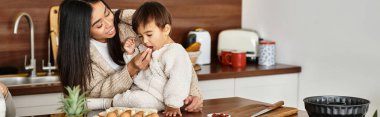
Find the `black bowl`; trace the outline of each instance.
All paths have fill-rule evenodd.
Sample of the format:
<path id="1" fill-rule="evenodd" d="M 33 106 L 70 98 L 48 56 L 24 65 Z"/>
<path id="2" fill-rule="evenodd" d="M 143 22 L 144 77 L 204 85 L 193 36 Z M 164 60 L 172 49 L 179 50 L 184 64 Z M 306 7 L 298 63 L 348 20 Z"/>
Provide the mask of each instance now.
<path id="1" fill-rule="evenodd" d="M 368 110 L 369 105 L 370 101 L 365 99 L 353 97 L 343 96 L 314 96 L 312 97 L 308 97 L 303 100 L 305 104 L 305 107 L 307 112 L 310 117 L 365 117 L 365 115 Z"/>

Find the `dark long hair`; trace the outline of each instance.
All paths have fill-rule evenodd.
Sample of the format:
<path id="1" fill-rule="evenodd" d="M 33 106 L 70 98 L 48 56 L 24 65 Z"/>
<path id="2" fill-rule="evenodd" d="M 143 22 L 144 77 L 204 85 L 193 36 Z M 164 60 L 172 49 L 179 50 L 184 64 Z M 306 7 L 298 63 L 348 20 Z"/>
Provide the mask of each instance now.
<path id="1" fill-rule="evenodd" d="M 60 79 L 63 86 L 71 86 L 81 85 L 82 91 L 86 91 L 87 87 L 87 83 L 91 82 L 92 75 L 92 71 L 90 53 L 90 38 L 91 20 L 92 8 L 91 3 L 96 3 L 102 0 L 66 0 L 61 3 L 60 7 L 59 20 L 60 27 L 59 40 L 59 44 L 57 64 L 58 66 Z M 122 54 L 122 48 L 118 33 L 117 23 L 115 19 L 114 23 L 116 30 L 116 35 L 112 38 L 107 40 L 108 47 L 109 53 L 112 59 L 116 64 L 121 65 L 125 65 L 125 63 Z M 102 1 L 108 8 L 110 7 Z M 68 94 L 66 91 L 64 93 Z M 115 17 L 116 19 L 119 17 Z"/>
<path id="2" fill-rule="evenodd" d="M 91 71 L 90 48 L 90 31 L 91 21 L 92 7 L 87 3 L 81 1 L 73 0 L 66 0 L 60 5 L 59 22 L 59 44 L 57 62 L 58 67 L 60 71 L 59 74 L 61 82 L 63 86 L 71 86 L 81 85 L 82 91 L 85 91 L 87 87 L 87 78 L 92 74 Z M 66 91 L 63 92 L 67 93 Z"/>
<path id="3" fill-rule="evenodd" d="M 123 50 L 119 35 L 119 29 L 118 24 L 120 21 L 119 17 L 121 12 L 119 10 L 115 12 L 114 23 L 116 32 L 115 36 L 111 39 L 108 39 L 107 41 L 108 47 L 108 51 L 113 61 L 117 64 L 121 66 L 125 65 L 126 64 L 123 57 Z M 108 8 L 109 8 L 108 5 L 103 2 Z"/>

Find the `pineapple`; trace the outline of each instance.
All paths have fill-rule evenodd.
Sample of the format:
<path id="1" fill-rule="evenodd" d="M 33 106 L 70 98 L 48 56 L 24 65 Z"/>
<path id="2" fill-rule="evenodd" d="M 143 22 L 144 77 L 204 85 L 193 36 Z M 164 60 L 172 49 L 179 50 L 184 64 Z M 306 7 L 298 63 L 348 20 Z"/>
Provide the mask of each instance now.
<path id="1" fill-rule="evenodd" d="M 377 110 L 376 110 L 373 116 L 373 117 L 377 117 Z"/>
<path id="2" fill-rule="evenodd" d="M 67 90 L 68 94 L 69 95 L 65 95 L 61 102 L 63 105 L 64 106 L 60 108 L 65 112 L 67 117 L 81 117 L 88 112 L 88 111 L 85 106 L 86 101 L 85 98 L 85 93 L 81 94 L 80 95 L 81 88 L 80 90 L 80 86 L 76 86 L 72 88 L 68 86 L 64 88 Z"/>

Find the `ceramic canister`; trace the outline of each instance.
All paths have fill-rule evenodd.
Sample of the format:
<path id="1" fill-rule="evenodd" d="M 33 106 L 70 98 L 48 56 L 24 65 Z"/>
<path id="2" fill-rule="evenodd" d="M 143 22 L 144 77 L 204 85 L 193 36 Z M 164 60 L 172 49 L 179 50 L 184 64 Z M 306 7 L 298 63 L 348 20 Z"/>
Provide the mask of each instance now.
<path id="1" fill-rule="evenodd" d="M 259 44 L 259 65 L 269 66 L 274 65 L 275 65 L 276 53 L 275 42 L 273 41 L 264 40 L 259 42 L 260 46 Z"/>

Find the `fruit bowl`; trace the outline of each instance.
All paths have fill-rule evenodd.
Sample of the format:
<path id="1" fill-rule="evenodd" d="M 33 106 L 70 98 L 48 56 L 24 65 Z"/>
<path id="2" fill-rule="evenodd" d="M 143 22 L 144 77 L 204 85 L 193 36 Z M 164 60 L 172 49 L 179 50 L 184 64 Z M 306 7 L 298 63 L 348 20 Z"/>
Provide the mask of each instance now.
<path id="1" fill-rule="evenodd" d="M 199 55 L 200 55 L 201 52 L 200 51 L 196 51 L 194 52 L 186 52 L 188 53 L 193 66 L 195 65 Z"/>
<path id="2" fill-rule="evenodd" d="M 307 112 L 310 117 L 364 117 L 365 115 L 368 110 L 368 108 L 370 101 L 361 98 L 344 96 L 315 96 L 311 97 L 308 97 L 303 100 L 305 104 L 305 107 Z"/>

